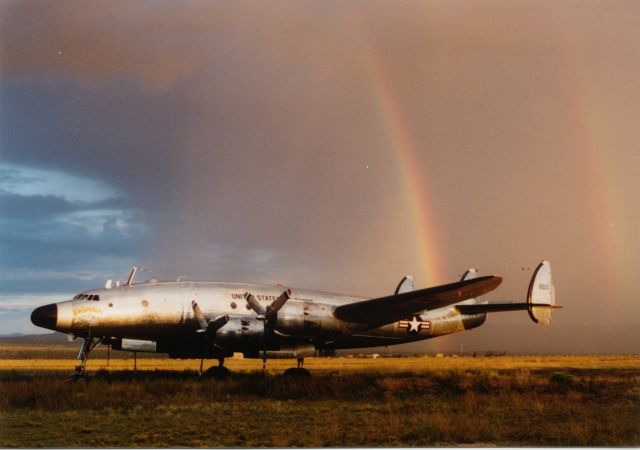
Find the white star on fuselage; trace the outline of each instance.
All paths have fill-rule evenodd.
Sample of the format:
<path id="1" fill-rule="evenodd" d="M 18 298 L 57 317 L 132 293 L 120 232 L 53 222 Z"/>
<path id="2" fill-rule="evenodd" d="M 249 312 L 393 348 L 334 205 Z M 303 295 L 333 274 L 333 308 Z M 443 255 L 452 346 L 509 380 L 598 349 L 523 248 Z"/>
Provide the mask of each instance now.
<path id="1" fill-rule="evenodd" d="M 421 326 L 421 321 L 418 320 L 416 316 L 415 315 L 409 323 L 410 327 L 409 332 L 415 331 L 416 333 L 419 332 L 420 324 Z"/>

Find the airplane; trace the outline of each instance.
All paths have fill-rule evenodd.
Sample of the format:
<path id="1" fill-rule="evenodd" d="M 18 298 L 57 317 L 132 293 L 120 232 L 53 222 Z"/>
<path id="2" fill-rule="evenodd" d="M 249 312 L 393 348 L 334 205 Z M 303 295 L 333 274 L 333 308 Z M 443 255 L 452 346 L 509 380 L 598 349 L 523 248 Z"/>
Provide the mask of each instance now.
<path id="1" fill-rule="evenodd" d="M 304 359 L 317 353 L 343 349 L 386 346 L 419 341 L 475 328 L 485 323 L 488 313 L 527 310 L 534 323 L 549 325 L 552 310 L 557 308 L 550 263 L 542 260 L 532 275 L 525 302 L 511 302 L 491 303 L 477 298 L 499 287 L 503 279 L 498 276 L 478 276 L 475 269 L 468 269 L 458 282 L 415 290 L 413 277 L 405 276 L 397 286 L 393 294 L 371 299 L 312 290 L 283 288 L 281 284 L 276 286 L 220 282 L 166 281 L 152 280 L 137 284 L 133 282 L 137 267 L 132 268 L 126 283 L 107 281 L 104 288 L 89 290 L 78 294 L 72 299 L 38 307 L 31 313 L 31 321 L 37 326 L 68 334 L 71 340 L 79 337 L 83 339 L 74 376 L 76 380 L 85 380 L 85 366 L 90 352 L 100 343 L 121 351 L 166 353 L 172 358 L 199 358 L 202 365 L 203 359 L 217 359 L 219 364 L 208 369 L 206 374 L 218 379 L 230 376 L 223 360 L 239 352 L 246 358 L 262 358 L 264 370 L 268 358 L 291 358 L 297 360 L 297 367 L 288 369 L 284 375 L 310 376 L 303 366 Z"/>

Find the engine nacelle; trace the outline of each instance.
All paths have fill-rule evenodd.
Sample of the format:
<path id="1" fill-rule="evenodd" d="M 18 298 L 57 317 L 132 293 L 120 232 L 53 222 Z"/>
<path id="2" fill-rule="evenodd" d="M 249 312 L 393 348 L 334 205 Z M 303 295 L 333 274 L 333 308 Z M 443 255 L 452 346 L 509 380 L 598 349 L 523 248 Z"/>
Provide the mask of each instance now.
<path id="1" fill-rule="evenodd" d="M 216 334 L 215 343 L 225 348 L 234 348 L 246 346 L 257 346 L 262 342 L 264 335 L 264 326 L 263 322 L 256 319 L 251 319 L 231 318 L 223 327 L 218 330 Z"/>
<path id="2" fill-rule="evenodd" d="M 284 334 L 308 337 L 314 337 L 340 334 L 340 329 L 341 323 L 332 317 L 331 313 L 333 308 L 331 305 L 306 302 L 296 302 L 287 304 L 279 312 L 276 327 L 277 331 Z"/>
<path id="3" fill-rule="evenodd" d="M 157 353 L 157 343 L 154 341 L 131 339 L 122 339 L 118 338 L 111 340 L 111 345 L 114 350 L 128 351 L 137 352 L 144 352 Z"/>
<path id="4" fill-rule="evenodd" d="M 288 347 L 282 347 L 278 350 L 266 350 L 266 357 L 270 359 L 296 359 L 300 358 L 311 357 L 315 355 L 316 351 L 315 346 L 308 344 L 310 345 L 303 345 Z M 251 352 L 244 352 L 243 354 L 245 358 L 263 358 L 265 351 L 253 351 Z"/>

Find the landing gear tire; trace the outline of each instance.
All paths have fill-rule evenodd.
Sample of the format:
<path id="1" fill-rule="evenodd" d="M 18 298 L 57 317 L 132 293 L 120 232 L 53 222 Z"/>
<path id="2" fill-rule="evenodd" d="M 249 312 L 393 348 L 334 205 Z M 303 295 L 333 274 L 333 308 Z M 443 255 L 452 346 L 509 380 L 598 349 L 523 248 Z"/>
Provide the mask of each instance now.
<path id="1" fill-rule="evenodd" d="M 223 366 L 213 366 L 206 370 L 205 375 L 207 377 L 215 379 L 220 380 L 226 379 L 230 377 L 230 370 Z"/>
<path id="2" fill-rule="evenodd" d="M 284 372 L 283 376 L 288 379 L 308 379 L 312 376 L 311 375 L 309 371 L 303 368 L 289 368 Z"/>
<path id="3" fill-rule="evenodd" d="M 86 385 L 89 379 L 89 378 L 83 371 L 82 373 L 78 372 L 71 377 L 70 380 L 78 385 Z"/>

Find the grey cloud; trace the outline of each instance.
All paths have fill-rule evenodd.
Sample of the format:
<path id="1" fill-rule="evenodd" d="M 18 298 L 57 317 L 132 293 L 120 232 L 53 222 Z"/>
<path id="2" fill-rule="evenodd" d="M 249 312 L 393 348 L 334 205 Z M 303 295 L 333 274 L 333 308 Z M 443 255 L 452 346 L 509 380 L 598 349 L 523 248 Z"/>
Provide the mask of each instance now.
<path id="1" fill-rule="evenodd" d="M 121 199 L 108 199 L 94 203 L 70 202 L 60 197 L 39 195 L 27 196 L 4 193 L 0 198 L 0 208 L 2 215 L 0 222 L 0 284 L 2 292 L 9 292 L 59 290 L 82 286 L 87 287 L 103 282 L 102 277 L 83 275 L 89 270 L 107 274 L 115 269 L 126 270 L 127 265 L 134 263 L 136 250 L 147 241 L 146 219 L 142 211 L 120 209 L 125 202 Z"/>
<path id="2" fill-rule="evenodd" d="M 614 325 L 635 316 L 633 268 L 638 266 L 636 197 L 638 90 L 638 3 L 524 2 L 351 2 L 189 2 L 37 2 L 3 2 L 0 143 L 3 161 L 86 176 L 113 187 L 123 195 L 95 205 L 74 204 L 57 197 L 5 198 L 1 223 L 0 262 L 7 275 L 1 288 L 21 291 L 29 283 L 44 291 L 101 282 L 99 273 L 124 272 L 131 263 L 149 265 L 158 276 L 276 282 L 369 295 L 390 293 L 401 276 L 411 272 L 423 285 L 422 254 L 416 247 L 416 235 L 437 241 L 442 253 L 431 255 L 446 283 L 474 264 L 483 272 L 506 275 L 497 299 L 521 299 L 530 275 L 518 268 L 550 257 L 557 275 L 559 301 L 568 308 L 556 315 L 559 327 L 601 315 Z M 51 270 L 74 274 L 96 267 L 95 280 L 57 278 Z M 95 228 L 79 226 L 82 214 L 95 214 Z M 117 218 L 145 225 L 125 232 Z M 415 217 L 414 204 L 423 205 L 428 217 Z"/>
<path id="3" fill-rule="evenodd" d="M 63 197 L 50 195 L 36 195 L 28 196 L 14 195 L 0 191 L 0 210 L 5 220 L 9 218 L 13 220 L 27 220 L 37 219 L 72 211 L 79 209 L 81 205 L 76 205 L 66 201 Z"/>

